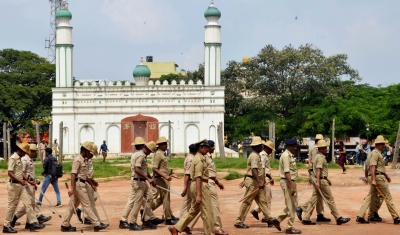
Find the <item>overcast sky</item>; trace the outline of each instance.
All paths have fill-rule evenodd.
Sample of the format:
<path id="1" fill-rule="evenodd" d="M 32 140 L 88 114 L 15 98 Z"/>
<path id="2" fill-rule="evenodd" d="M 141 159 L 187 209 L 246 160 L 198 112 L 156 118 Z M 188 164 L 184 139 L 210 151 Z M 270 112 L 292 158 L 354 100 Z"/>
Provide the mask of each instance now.
<path id="1" fill-rule="evenodd" d="M 350 66 L 358 70 L 363 79 L 361 83 L 368 83 L 372 85 L 388 85 L 399 82 L 400 40 L 400 1 L 346 0 L 341 1 L 315 0 L 290 1 L 248 0 L 215 0 L 215 6 L 221 11 L 222 16 L 219 22 L 222 27 L 222 63 L 224 68 L 228 60 L 240 60 L 245 56 L 255 56 L 265 45 L 270 44 L 279 49 L 289 44 L 296 46 L 311 43 L 323 50 L 326 56 L 341 53 L 348 54 Z M 78 79 L 88 79 L 131 80 L 134 67 L 138 64 L 141 56 L 153 55 L 155 61 L 173 61 L 186 70 L 196 69 L 198 64 L 203 62 L 203 48 L 205 19 L 203 14 L 211 2 L 207 0 L 68 0 L 69 8 L 73 16 L 71 23 L 73 27 L 74 59 L 74 76 Z M 44 39 L 50 35 L 50 3 L 46 0 L 0 0 L 0 49 L 9 48 L 31 51 L 47 58 Z"/>

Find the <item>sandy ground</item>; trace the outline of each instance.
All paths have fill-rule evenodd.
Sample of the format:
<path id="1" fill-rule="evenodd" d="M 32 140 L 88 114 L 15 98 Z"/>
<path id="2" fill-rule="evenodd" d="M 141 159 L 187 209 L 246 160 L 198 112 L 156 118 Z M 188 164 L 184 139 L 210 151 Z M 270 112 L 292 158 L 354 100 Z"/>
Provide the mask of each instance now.
<path id="1" fill-rule="evenodd" d="M 334 222 L 322 224 L 320 223 L 315 226 L 307 226 L 303 225 L 296 218 L 295 225 L 304 234 L 375 234 L 380 233 L 393 234 L 398 233 L 400 226 L 393 225 L 393 221 L 385 205 L 384 204 L 379 212 L 384 221 L 380 223 L 362 225 L 355 222 L 356 216 L 365 196 L 367 195 L 369 188 L 361 182 L 362 170 L 353 168 L 355 169 L 349 169 L 347 174 L 342 174 L 340 169 L 335 169 L 329 170 L 330 178 L 333 184 L 332 190 L 339 212 L 345 217 L 350 217 L 351 221 L 347 224 L 338 226 Z M 105 182 L 100 185 L 99 192 L 112 226 L 100 232 L 110 234 L 169 234 L 166 225 L 159 225 L 157 230 L 148 230 L 136 232 L 120 229 L 118 227 L 120 217 L 128 197 L 131 186 L 128 180 L 116 180 L 118 181 Z M 223 229 L 231 234 L 263 234 L 267 233 L 276 234 L 283 234 L 274 228 L 270 228 L 256 220 L 249 214 L 246 219 L 245 223 L 249 225 L 251 229 L 238 229 L 233 226 L 240 204 L 237 202 L 243 197 L 244 189 L 239 189 L 237 185 L 242 180 L 238 179 L 233 181 L 223 181 L 226 189 L 223 191 L 219 191 L 220 206 L 222 215 Z M 285 207 L 283 195 L 279 184 L 272 187 L 272 215 L 275 216 Z M 46 223 L 46 228 L 36 233 L 41 234 L 61 234 L 60 230 L 61 220 L 57 215 L 53 215 L 53 219 Z M 400 170 L 393 175 L 393 181 L 390 185 L 390 189 L 396 205 L 400 208 Z M 4 213 L 7 197 L 7 187 L 3 182 L 0 186 L 0 219 L 4 221 Z M 64 183 L 60 183 L 63 208 L 56 208 L 63 217 L 69 200 Z M 171 194 L 172 208 L 174 215 L 178 217 L 182 201 L 182 198 Z M 183 190 L 182 180 L 173 180 L 171 188 L 178 191 Z M 302 204 L 311 197 L 312 191 L 311 186 L 304 194 L 298 204 Z M 55 195 L 51 185 L 46 193 L 52 203 L 55 204 Z M 203 234 L 202 223 L 200 220 L 194 228 L 193 234 Z M 307 186 L 307 183 L 300 183 L 298 186 L 298 195 L 300 196 Z M 97 202 L 97 208 L 104 222 L 106 222 L 106 218 L 98 200 Z M 83 225 L 84 233 L 93 233 L 93 228 L 89 225 Z M 17 226 L 16 229 L 19 233 L 30 233 L 22 226 Z M 79 229 L 79 225 L 76 218 L 72 217 L 71 224 Z M 52 215 L 45 207 L 41 206 L 40 209 L 47 215 Z M 308 176 L 306 170 L 302 170 L 298 173 L 304 177 Z M 325 205 L 325 216 L 333 219 Z M 161 208 L 155 211 L 157 216 L 162 217 L 162 211 Z M 287 220 L 281 222 L 281 227 L 285 229 Z M 26 218 L 22 217 L 19 221 L 24 224 Z M 312 217 L 312 221 L 316 219 L 315 212 Z M 392 172 L 394 170 L 388 169 L 388 173 Z"/>

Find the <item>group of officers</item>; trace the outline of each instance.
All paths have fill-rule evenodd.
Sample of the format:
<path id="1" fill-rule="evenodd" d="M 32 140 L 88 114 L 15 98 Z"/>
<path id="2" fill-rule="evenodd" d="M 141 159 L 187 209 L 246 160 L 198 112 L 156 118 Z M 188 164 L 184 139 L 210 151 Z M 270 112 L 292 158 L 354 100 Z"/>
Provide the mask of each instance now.
<path id="1" fill-rule="evenodd" d="M 182 193 L 178 193 L 170 188 L 170 180 L 179 177 L 170 170 L 166 153 L 169 140 L 162 136 L 156 141 L 145 142 L 142 137 L 137 137 L 134 142 L 135 150 L 131 158 L 131 192 L 119 222 L 119 228 L 140 231 L 144 229 L 156 229 L 158 224 L 165 223 L 171 235 L 177 235 L 181 232 L 192 235 L 192 229 L 200 217 L 203 221 L 204 234 L 209 235 L 229 235 L 222 228 L 222 224 L 216 187 L 223 190 L 224 186 L 217 178 L 217 171 L 212 155 L 215 149 L 214 141 L 205 139 L 190 145 L 184 164 L 184 188 Z M 285 141 L 286 148 L 279 160 L 279 181 L 285 200 L 285 207 L 281 213 L 275 217 L 271 217 L 271 187 L 275 184 L 272 177 L 269 157 L 275 149 L 272 141 L 264 141 L 258 136 L 254 136 L 250 145 L 253 151 L 248 158 L 246 173 L 239 187 L 246 189 L 234 226 L 239 229 L 250 228 L 244 222 L 249 211 L 258 221 L 260 211 L 263 215 L 262 222 L 281 231 L 280 223 L 288 217 L 286 234 L 301 234 L 300 230 L 294 227 L 295 214 L 304 225 L 316 225 L 310 218 L 315 208 L 317 212 L 317 222 L 328 222 L 332 220 L 325 217 L 323 203 L 327 205 L 338 226 L 347 223 L 351 219 L 342 217 L 338 211 L 330 189 L 331 183 L 328 177 L 328 167 L 326 156 L 329 146 L 321 134 L 316 134 L 314 148 L 309 151 L 309 168 L 310 182 L 314 189 L 311 198 L 300 207 L 298 203 L 296 180 L 298 173 L 294 156 L 297 146 L 297 139 L 289 139 Z M 5 214 L 3 233 L 17 233 L 13 228 L 18 224 L 17 220 L 27 213 L 27 220 L 25 228 L 34 231 L 45 227 L 44 223 L 50 220 L 51 216 L 45 217 L 35 203 L 35 191 L 40 182 L 35 177 L 32 159 L 36 154 L 36 146 L 18 142 L 16 152 L 10 157 L 8 165 L 8 174 L 10 178 L 8 185 L 8 199 Z M 71 174 L 71 184 L 68 193 L 70 201 L 61 226 L 61 232 L 75 232 L 76 228 L 70 224 L 71 217 L 75 214 L 81 222 L 93 224 L 95 232 L 105 229 L 110 225 L 102 223 L 94 202 L 100 196 L 96 193 L 98 184 L 93 178 L 94 170 L 91 158 L 98 154 L 96 145 L 92 142 L 86 142 L 81 145 L 80 154 L 73 159 Z M 396 225 L 400 224 L 400 220 L 392 199 L 387 183 L 391 181 L 390 176 L 386 174 L 382 151 L 387 142 L 383 136 L 378 136 L 374 142 L 375 149 L 368 155 L 364 171 L 365 177 L 364 182 L 370 184 L 370 190 L 355 221 L 363 224 L 382 221 L 378 213 L 381 204 L 385 201 Z M 170 204 L 170 192 L 184 197 L 180 213 L 180 219 L 173 215 Z M 163 204 L 163 218 L 157 218 L 153 211 Z M 153 152 L 151 175 L 149 171 L 147 157 Z M 23 202 L 23 207 L 15 213 L 19 201 Z M 250 211 L 253 200 L 258 205 Z M 368 219 L 363 218 L 369 208 Z M 80 213 L 84 213 L 83 220 Z M 142 220 L 142 225 L 137 224 Z"/>

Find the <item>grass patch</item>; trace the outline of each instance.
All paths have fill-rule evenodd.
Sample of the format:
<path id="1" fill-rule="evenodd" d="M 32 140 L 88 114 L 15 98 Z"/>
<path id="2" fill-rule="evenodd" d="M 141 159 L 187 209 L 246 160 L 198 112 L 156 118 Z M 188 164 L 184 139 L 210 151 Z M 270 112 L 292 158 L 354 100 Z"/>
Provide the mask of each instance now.
<path id="1" fill-rule="evenodd" d="M 299 177 L 296 179 L 296 183 L 302 183 L 309 182 L 309 178 Z"/>
<path id="2" fill-rule="evenodd" d="M 241 174 L 237 172 L 233 171 L 229 171 L 228 175 L 227 175 L 222 179 L 229 180 L 233 180 L 241 178 L 243 178 L 244 175 Z"/>
<path id="3" fill-rule="evenodd" d="M 336 163 L 328 163 L 328 169 L 341 169 L 341 167 Z"/>

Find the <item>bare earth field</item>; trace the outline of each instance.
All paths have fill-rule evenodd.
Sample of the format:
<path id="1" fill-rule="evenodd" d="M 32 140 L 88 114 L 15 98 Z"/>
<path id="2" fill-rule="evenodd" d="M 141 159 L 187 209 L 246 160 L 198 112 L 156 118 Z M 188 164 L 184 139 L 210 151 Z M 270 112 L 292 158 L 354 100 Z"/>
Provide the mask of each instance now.
<path id="1" fill-rule="evenodd" d="M 342 174 L 340 169 L 329 169 L 330 178 L 333 184 L 332 190 L 339 212 L 345 217 L 350 217 L 351 221 L 347 224 L 339 226 L 334 222 L 324 224 L 319 223 L 315 226 L 307 226 L 303 225 L 296 218 L 295 223 L 296 228 L 301 229 L 303 234 L 337 234 L 343 235 L 347 234 L 351 235 L 360 234 L 397 234 L 400 228 L 400 225 L 393 225 L 393 221 L 387 209 L 386 205 L 382 205 L 380 215 L 384 221 L 380 223 L 362 225 L 355 222 L 356 216 L 365 196 L 367 195 L 369 187 L 364 185 L 359 178 L 363 176 L 360 168 L 348 169 L 348 174 Z M 117 180 L 113 181 L 100 183 L 99 192 L 112 226 L 105 230 L 98 232 L 108 234 L 169 234 L 166 225 L 159 225 L 157 230 L 147 230 L 139 232 L 118 229 L 119 219 L 128 197 L 131 188 L 129 180 Z M 274 228 L 269 228 L 264 224 L 256 220 L 249 214 L 246 219 L 245 223 L 249 225 L 251 229 L 238 229 L 233 226 L 240 204 L 237 202 L 243 197 L 244 189 L 239 189 L 238 185 L 241 179 L 230 181 L 223 181 L 226 189 L 223 191 L 219 191 L 220 206 L 222 214 L 223 229 L 231 234 L 284 234 L 284 232 L 280 232 Z M 284 207 L 284 198 L 279 183 L 272 187 L 272 216 L 277 215 Z M 46 228 L 37 232 L 39 234 L 61 234 L 60 230 L 61 220 L 57 215 L 52 215 L 53 219 L 46 223 Z M 400 206 L 400 170 L 391 177 L 393 181 L 390 185 L 390 189 L 398 210 Z M 4 220 L 4 214 L 7 198 L 7 186 L 3 182 L 0 186 L 0 220 Z M 63 208 L 56 208 L 63 217 L 69 200 L 64 183 L 60 182 L 60 186 Z M 182 201 L 181 197 L 171 194 L 172 208 L 174 215 L 178 217 Z M 178 191 L 183 191 L 182 180 L 173 179 L 171 188 Z M 298 203 L 302 204 L 311 197 L 312 191 L 311 186 L 304 194 Z M 53 189 L 50 185 L 46 194 L 52 203 L 56 202 Z M 194 228 L 193 234 L 203 234 L 202 224 L 201 219 Z M 307 183 L 301 183 L 297 185 L 299 197 L 307 186 Z M 99 201 L 96 204 L 101 217 L 105 223 L 106 219 Z M 89 225 L 83 225 L 84 233 L 94 233 L 93 228 Z M 16 229 L 19 233 L 30 233 L 22 226 L 17 226 Z M 72 217 L 71 224 L 79 229 L 79 225 L 76 218 Z M 45 207 L 41 206 L 40 208 L 46 216 L 51 214 Z M 158 217 L 162 217 L 162 209 L 158 208 L 155 212 Z M 307 170 L 300 170 L 300 176 L 307 177 Z M 325 216 L 333 219 L 325 205 Z M 281 222 L 281 226 L 284 230 L 287 220 Z M 25 225 L 25 216 L 18 220 Z M 316 219 L 315 212 L 312 217 L 312 221 Z M 387 169 L 389 175 L 393 170 Z M 276 176 L 276 171 L 272 173 Z M 43 203 L 48 203 L 44 199 Z"/>

